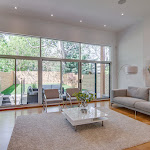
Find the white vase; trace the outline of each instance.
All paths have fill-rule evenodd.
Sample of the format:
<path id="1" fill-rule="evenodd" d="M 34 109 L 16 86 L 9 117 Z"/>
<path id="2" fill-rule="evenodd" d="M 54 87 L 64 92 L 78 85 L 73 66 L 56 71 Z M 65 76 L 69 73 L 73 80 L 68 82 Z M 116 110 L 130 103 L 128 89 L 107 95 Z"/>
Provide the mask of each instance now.
<path id="1" fill-rule="evenodd" d="M 82 113 L 87 113 L 87 105 L 86 101 L 81 101 L 80 109 Z"/>

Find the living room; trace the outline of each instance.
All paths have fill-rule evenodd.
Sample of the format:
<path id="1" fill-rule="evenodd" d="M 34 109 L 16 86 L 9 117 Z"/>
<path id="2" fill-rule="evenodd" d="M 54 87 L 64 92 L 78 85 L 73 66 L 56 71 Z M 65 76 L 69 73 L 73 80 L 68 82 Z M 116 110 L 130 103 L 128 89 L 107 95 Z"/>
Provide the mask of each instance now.
<path id="1" fill-rule="evenodd" d="M 103 150 L 146 150 L 150 149 L 150 98 L 149 94 L 150 80 L 149 38 L 150 34 L 150 3 L 146 0 L 124 0 L 76 1 L 56 0 L 18 1 L 0 0 L 0 90 L 0 150 L 47 150 L 51 149 L 56 150 L 84 149 Z"/>

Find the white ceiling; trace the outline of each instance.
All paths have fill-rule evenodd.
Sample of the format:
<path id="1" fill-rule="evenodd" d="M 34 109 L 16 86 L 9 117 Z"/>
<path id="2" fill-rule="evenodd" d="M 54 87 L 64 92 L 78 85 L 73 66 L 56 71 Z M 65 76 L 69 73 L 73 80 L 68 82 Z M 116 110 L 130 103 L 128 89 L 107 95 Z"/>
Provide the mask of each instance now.
<path id="1" fill-rule="evenodd" d="M 38 17 L 39 19 L 48 20 L 52 21 L 65 23 L 79 26 L 95 28 L 96 29 L 102 29 L 115 31 L 119 31 L 129 26 L 130 25 L 135 23 L 150 15 L 150 0 L 127 0 L 127 2 L 126 3 L 122 5 L 118 5 L 118 0 L 0 0 L 0 11 L 3 15 L 4 13 L 9 14 L 17 14 L 28 17 Z M 16 11 L 14 8 L 16 5 L 18 8 Z M 104 29 L 104 24 L 108 25 Z M 121 16 L 122 11 L 124 14 L 124 16 Z M 54 14 L 53 18 L 50 14 Z M 82 24 L 79 20 L 83 20 Z"/>

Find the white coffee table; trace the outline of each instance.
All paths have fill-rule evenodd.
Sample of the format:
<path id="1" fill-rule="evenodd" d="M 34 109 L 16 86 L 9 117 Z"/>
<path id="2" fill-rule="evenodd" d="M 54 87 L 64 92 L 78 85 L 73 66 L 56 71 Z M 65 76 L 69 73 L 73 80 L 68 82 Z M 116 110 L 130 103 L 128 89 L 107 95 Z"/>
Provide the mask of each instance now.
<path id="1" fill-rule="evenodd" d="M 75 127 L 75 129 L 76 131 L 76 127 L 79 125 L 88 124 L 98 122 L 102 122 L 102 127 L 103 125 L 103 121 L 107 120 L 108 118 L 107 119 L 107 114 L 93 107 L 91 107 L 87 109 L 87 113 L 82 113 L 79 107 L 74 108 L 62 109 L 62 113 L 65 117 L 71 124 L 71 125 Z"/>

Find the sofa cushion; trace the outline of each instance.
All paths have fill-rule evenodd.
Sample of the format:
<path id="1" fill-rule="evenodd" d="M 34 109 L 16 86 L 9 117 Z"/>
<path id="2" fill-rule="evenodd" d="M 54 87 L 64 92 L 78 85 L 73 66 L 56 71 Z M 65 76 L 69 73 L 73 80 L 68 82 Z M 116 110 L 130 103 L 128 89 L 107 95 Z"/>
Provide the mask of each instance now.
<path id="1" fill-rule="evenodd" d="M 55 98 L 53 99 L 46 99 L 46 100 L 48 104 L 51 103 L 62 103 L 63 101 L 64 100 L 59 98 Z"/>
<path id="2" fill-rule="evenodd" d="M 124 106 L 134 107 L 135 103 L 137 102 L 141 102 L 145 101 L 140 99 L 129 97 L 115 97 L 114 99 L 113 97 L 113 102 L 115 102 L 119 104 L 126 105 Z"/>
<path id="3" fill-rule="evenodd" d="M 127 96 L 130 97 L 137 98 L 141 99 L 146 100 L 148 101 L 149 97 L 149 89 L 147 88 L 131 87 L 128 87 L 127 92 Z"/>
<path id="4" fill-rule="evenodd" d="M 77 98 L 75 97 L 71 97 L 71 101 L 77 101 Z M 70 101 L 70 98 L 68 96 L 67 100 Z"/>
<path id="5" fill-rule="evenodd" d="M 111 92 L 111 96 L 112 98 L 115 97 L 126 97 L 127 95 L 127 89 L 113 89 Z"/>
<path id="6" fill-rule="evenodd" d="M 136 108 L 143 111 L 150 112 L 150 102 L 145 102 L 147 101 L 143 102 L 139 102 L 135 103 L 135 108 Z"/>

